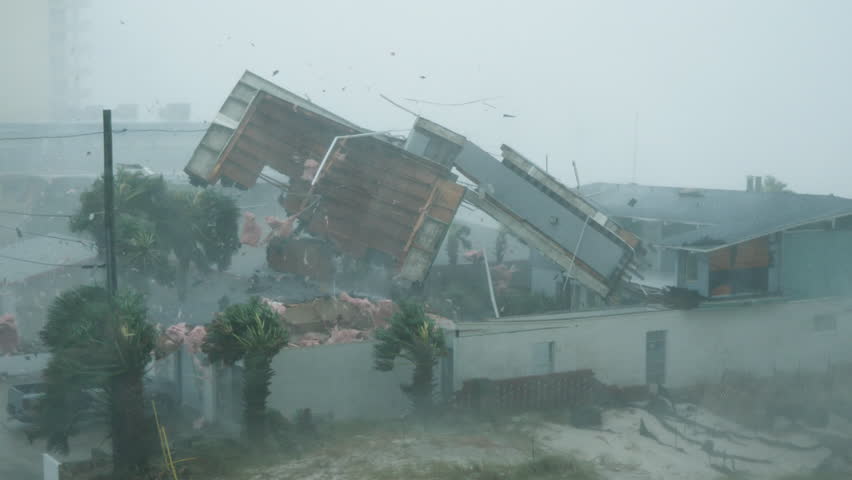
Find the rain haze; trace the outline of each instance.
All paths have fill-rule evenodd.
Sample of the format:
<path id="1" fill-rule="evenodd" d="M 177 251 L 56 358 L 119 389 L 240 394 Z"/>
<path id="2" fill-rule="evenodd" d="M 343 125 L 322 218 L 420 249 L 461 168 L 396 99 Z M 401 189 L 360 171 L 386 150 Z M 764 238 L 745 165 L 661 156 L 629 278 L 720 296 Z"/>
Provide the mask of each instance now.
<path id="1" fill-rule="evenodd" d="M 852 121 L 852 3 L 841 0 L 446 1 L 0 0 L 0 403 L 7 413 L 0 427 L 0 477 L 44 480 L 334 478 L 482 479 L 847 479 L 852 475 Z"/>

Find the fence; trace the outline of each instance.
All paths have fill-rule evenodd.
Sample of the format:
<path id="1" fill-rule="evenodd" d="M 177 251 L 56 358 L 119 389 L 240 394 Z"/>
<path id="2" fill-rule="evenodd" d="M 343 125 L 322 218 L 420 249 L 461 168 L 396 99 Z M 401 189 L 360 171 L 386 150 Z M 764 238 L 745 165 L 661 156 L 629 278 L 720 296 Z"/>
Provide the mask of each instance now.
<path id="1" fill-rule="evenodd" d="M 456 404 L 462 408 L 483 410 L 516 411 L 574 406 L 592 401 L 593 394 L 597 383 L 591 370 L 579 370 L 550 374 L 498 380 L 476 379 L 464 381 L 462 388 L 456 395 Z"/>

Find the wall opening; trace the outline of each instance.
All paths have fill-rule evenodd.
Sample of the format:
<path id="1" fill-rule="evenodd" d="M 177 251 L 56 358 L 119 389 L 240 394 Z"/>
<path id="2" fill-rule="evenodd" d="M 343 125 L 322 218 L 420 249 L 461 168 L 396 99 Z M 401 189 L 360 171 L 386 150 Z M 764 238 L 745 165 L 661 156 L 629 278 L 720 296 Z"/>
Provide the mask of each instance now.
<path id="1" fill-rule="evenodd" d="M 661 385 L 665 384 L 666 370 L 666 350 L 667 330 L 659 330 L 657 331 L 650 331 L 646 333 L 646 384 L 652 384 Z"/>
<path id="2" fill-rule="evenodd" d="M 542 342 L 533 344 L 532 349 L 532 370 L 531 375 L 544 375 L 554 373 L 554 364 L 555 342 L 552 341 L 548 342 Z"/>

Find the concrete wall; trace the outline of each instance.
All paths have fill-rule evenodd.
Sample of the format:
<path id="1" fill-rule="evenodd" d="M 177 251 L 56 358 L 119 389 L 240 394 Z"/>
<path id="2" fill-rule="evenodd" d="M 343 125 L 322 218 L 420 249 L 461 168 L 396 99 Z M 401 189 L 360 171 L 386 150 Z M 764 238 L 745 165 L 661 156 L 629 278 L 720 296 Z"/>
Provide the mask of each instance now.
<path id="1" fill-rule="evenodd" d="M 835 298 L 792 302 L 771 302 L 705 307 L 690 311 L 621 310 L 602 316 L 567 314 L 537 317 L 544 320 L 493 322 L 486 324 L 461 324 L 460 337 L 455 339 L 455 389 L 460 388 L 463 380 L 474 378 L 508 378 L 533 374 L 537 370 L 535 352 L 542 342 L 554 342 L 553 367 L 556 372 L 587 368 L 594 370 L 598 378 L 605 382 L 624 385 L 645 384 L 646 332 L 658 330 L 667 330 L 666 385 L 682 386 L 705 380 L 717 380 L 725 369 L 741 370 L 763 375 L 778 371 L 824 371 L 830 363 L 852 363 L 852 299 Z M 836 330 L 824 330 L 827 317 L 829 325 L 836 322 Z"/>
<path id="2" fill-rule="evenodd" d="M 291 416 L 299 409 L 310 408 L 315 415 L 332 415 L 336 419 L 371 418 L 387 418 L 401 416 L 409 410 L 410 402 L 400 389 L 400 384 L 410 382 L 412 368 L 401 361 L 392 372 L 379 372 L 373 368 L 373 342 L 359 343 L 285 349 L 275 357 L 272 366 L 276 374 L 272 381 L 268 406 L 277 409 L 287 416 Z"/>
<path id="3" fill-rule="evenodd" d="M 849 267 L 852 263 L 852 230 L 835 230 L 833 231 L 791 231 L 783 233 L 783 255 L 781 259 L 781 289 L 786 296 L 801 298 L 813 297 L 819 295 L 847 295 L 852 293 L 852 272 Z"/>
<path id="4" fill-rule="evenodd" d="M 20 354 L 5 356 L 0 356 L 0 375 L 16 376 L 25 375 L 29 375 L 41 372 L 46 366 L 51 356 L 47 353 L 39 354 Z"/>

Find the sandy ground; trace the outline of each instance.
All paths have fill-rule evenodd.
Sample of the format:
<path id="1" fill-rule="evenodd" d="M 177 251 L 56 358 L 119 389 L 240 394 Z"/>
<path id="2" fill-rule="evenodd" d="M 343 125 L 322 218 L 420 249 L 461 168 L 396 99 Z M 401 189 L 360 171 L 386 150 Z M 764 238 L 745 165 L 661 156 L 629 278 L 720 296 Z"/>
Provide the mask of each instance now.
<path id="1" fill-rule="evenodd" d="M 44 440 L 38 440 L 30 444 L 24 432 L 25 426 L 16 420 L 9 419 L 5 411 L 7 393 L 9 385 L 19 383 L 25 383 L 32 380 L 24 378 L 9 377 L 0 381 L 0 406 L 2 406 L 2 422 L 0 422 L 0 479 L 7 480 L 34 480 L 43 478 L 43 461 L 42 456 L 45 449 Z M 91 448 L 102 445 L 109 449 L 109 444 L 103 440 L 106 434 L 93 428 L 83 430 L 81 434 L 70 439 L 70 454 L 66 457 L 55 455 L 59 461 L 74 460 L 90 457 Z"/>
<path id="2" fill-rule="evenodd" d="M 773 478 L 787 474 L 811 472 L 830 452 L 826 449 L 817 447 L 814 435 L 803 433 L 759 434 L 698 409 L 687 415 L 688 419 L 709 427 L 736 435 L 727 437 L 710 434 L 707 429 L 689 423 L 668 419 L 664 420 L 679 433 L 668 431 L 653 415 L 639 409 L 620 409 L 604 412 L 603 427 L 600 431 L 573 428 L 565 425 L 548 424 L 537 427 L 535 435 L 554 452 L 574 453 L 579 457 L 594 461 L 606 477 L 614 480 L 639 478 L 648 479 L 718 479 L 723 474 L 712 465 L 750 474 L 754 478 Z M 639 434 L 640 422 L 644 422 L 646 427 L 660 442 Z M 703 447 L 712 442 L 716 456 L 709 455 Z M 774 443 L 786 442 L 802 448 L 787 448 Z M 774 444 L 770 445 L 758 438 L 768 440 Z"/>
<path id="3" fill-rule="evenodd" d="M 677 433 L 667 430 L 652 414 L 637 407 L 605 411 L 601 429 L 578 429 L 566 424 L 558 417 L 529 414 L 503 419 L 496 423 L 471 421 L 417 429 L 395 428 L 356 434 L 305 454 L 301 458 L 279 465 L 246 471 L 238 478 L 251 480 L 292 478 L 319 479 L 368 479 L 380 472 L 392 472 L 406 466 L 416 466 L 436 462 L 481 463 L 512 463 L 531 459 L 534 455 L 567 454 L 594 463 L 604 478 L 614 480 L 646 479 L 651 480 L 717 480 L 725 476 L 720 469 L 734 470 L 755 479 L 773 479 L 783 475 L 811 472 L 830 452 L 816 444 L 819 432 L 805 431 L 754 432 L 695 407 L 680 405 L 677 411 L 688 420 L 680 421 L 666 416 L 665 420 Z M 852 438 L 852 425 L 833 417 L 830 431 Z M 657 440 L 639 434 L 641 421 Z M 712 442 L 714 455 L 708 455 L 708 441 Z"/>

